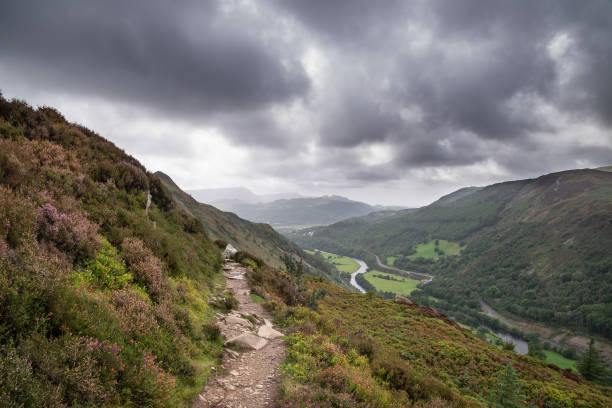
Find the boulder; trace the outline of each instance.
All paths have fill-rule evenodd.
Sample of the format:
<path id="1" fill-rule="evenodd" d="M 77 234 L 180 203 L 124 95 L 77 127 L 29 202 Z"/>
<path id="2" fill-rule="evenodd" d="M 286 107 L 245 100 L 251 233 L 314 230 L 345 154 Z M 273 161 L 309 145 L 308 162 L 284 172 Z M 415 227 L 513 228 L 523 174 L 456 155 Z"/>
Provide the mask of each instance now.
<path id="1" fill-rule="evenodd" d="M 228 244 L 225 249 L 222 255 L 223 258 L 225 259 L 229 259 L 238 252 L 236 248 L 235 248 L 230 244 Z"/>
<path id="2" fill-rule="evenodd" d="M 258 336 L 267 339 L 273 339 L 284 336 L 281 332 L 280 332 L 267 325 L 264 325 L 259 328 L 258 332 Z"/>
<path id="3" fill-rule="evenodd" d="M 227 341 L 226 344 L 233 344 L 241 348 L 245 349 L 258 350 L 266 346 L 269 341 L 252 333 L 246 332 L 248 333 L 243 333 Z"/>
<path id="4" fill-rule="evenodd" d="M 249 321 L 240 317 L 235 316 L 231 315 L 225 316 L 225 320 L 226 324 L 233 325 L 240 325 L 246 327 L 251 327 L 252 325 Z"/>
<path id="5" fill-rule="evenodd" d="M 395 300 L 396 303 L 400 304 L 411 305 L 411 306 L 416 304 L 414 302 L 407 298 L 399 295 L 396 295 Z"/>

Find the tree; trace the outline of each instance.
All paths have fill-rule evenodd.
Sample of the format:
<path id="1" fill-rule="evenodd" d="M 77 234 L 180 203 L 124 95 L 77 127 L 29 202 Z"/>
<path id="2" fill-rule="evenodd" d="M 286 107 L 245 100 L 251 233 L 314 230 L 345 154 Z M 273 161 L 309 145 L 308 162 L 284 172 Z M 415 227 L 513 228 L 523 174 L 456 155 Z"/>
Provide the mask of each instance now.
<path id="1" fill-rule="evenodd" d="M 522 403 L 525 399 L 525 397 L 521 392 L 523 384 L 518 378 L 518 376 L 516 372 L 509 363 L 505 368 L 499 371 L 497 377 L 497 381 L 495 385 L 491 390 L 490 399 L 494 408 L 516 408 L 523 407 Z"/>
<path id="2" fill-rule="evenodd" d="M 539 359 L 544 360 L 546 359 L 546 356 L 542 349 L 541 343 L 540 342 L 538 338 L 537 337 L 531 339 L 528 344 L 528 355 Z"/>
<path id="3" fill-rule="evenodd" d="M 305 273 L 305 266 L 302 259 L 295 260 L 293 256 L 284 253 L 281 257 L 286 269 L 289 274 L 298 278 Z"/>
<path id="4" fill-rule="evenodd" d="M 577 363 L 577 368 L 582 377 L 587 380 L 596 381 L 600 381 L 605 378 L 607 370 L 606 364 L 600 353 L 595 347 L 594 340 L 591 338 L 588 350 L 583 354 Z"/>

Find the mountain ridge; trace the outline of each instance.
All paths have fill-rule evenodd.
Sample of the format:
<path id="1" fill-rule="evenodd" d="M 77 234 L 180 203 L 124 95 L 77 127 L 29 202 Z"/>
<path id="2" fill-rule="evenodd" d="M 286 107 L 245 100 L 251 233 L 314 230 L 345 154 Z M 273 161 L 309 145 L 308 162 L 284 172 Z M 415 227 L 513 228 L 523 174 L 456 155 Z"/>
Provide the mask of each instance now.
<path id="1" fill-rule="evenodd" d="M 270 202 L 253 204 L 240 202 L 239 200 L 225 201 L 220 208 L 224 210 L 233 212 L 246 219 L 256 222 L 266 222 L 276 227 L 280 226 L 284 227 L 322 225 L 330 224 L 348 218 L 367 215 L 374 212 L 395 210 L 399 207 L 374 206 L 339 196 L 330 195 L 318 197 L 307 197 L 275 200 Z"/>

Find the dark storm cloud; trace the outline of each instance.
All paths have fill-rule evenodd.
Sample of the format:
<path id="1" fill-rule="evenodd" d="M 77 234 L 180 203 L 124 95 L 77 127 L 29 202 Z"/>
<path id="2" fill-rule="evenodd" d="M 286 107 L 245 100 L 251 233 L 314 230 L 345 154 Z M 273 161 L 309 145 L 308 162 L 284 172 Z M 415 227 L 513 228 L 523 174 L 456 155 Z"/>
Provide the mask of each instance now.
<path id="1" fill-rule="evenodd" d="M 300 64 L 288 50 L 266 45 L 256 32 L 249 32 L 249 24 L 226 17 L 213 1 L 185 1 L 177 2 L 149 0 L 135 1 L 57 1 L 45 2 L 23 0 L 3 3 L 0 7 L 0 52 L 3 64 L 45 87 L 130 101 L 158 109 L 164 113 L 207 118 L 211 113 L 260 109 L 271 104 L 287 101 L 304 93 L 309 88 L 308 80 Z"/>
<path id="2" fill-rule="evenodd" d="M 539 132 L 559 132 L 557 118 L 544 115 L 542 107 L 554 108 L 559 115 L 595 121 L 609 128 L 612 116 L 612 2 L 603 0 L 587 2 L 549 0 L 539 1 L 444 0 L 403 2 L 327 1 L 304 2 L 296 0 L 279 2 L 284 11 L 289 12 L 309 30 L 321 46 L 334 49 L 334 68 L 338 70 L 335 92 L 346 96 L 334 96 L 335 103 L 321 115 L 320 132 L 324 145 L 349 147 L 386 141 L 393 145 L 397 153 L 394 163 L 398 169 L 419 166 L 466 166 L 500 154 L 481 141 L 493 140 L 509 146 L 529 145 L 527 139 Z M 352 91 L 347 91 L 346 77 L 357 54 L 372 77 L 390 82 L 386 89 L 354 80 Z M 402 121 L 397 114 L 402 108 L 419 110 L 422 114 L 418 121 Z M 567 50 L 556 51 L 549 49 L 557 37 L 569 37 Z M 585 155 L 576 148 L 571 148 L 563 155 L 601 159 L 601 155 Z M 505 160 L 511 171 L 519 171 L 521 154 L 512 160 Z M 547 146 L 549 150 L 561 152 L 566 146 Z M 468 140 L 457 135 L 465 133 L 472 135 Z M 420 44 L 419 34 L 427 45 Z M 384 32 L 384 38 L 375 36 Z"/>
<path id="3" fill-rule="evenodd" d="M 420 168 L 461 170 L 486 164 L 509 176 L 584 163 L 606 163 L 612 142 L 612 2 L 607 0 L 409 0 L 325 0 L 211 1 L 113 0 L 104 2 L 59 0 L 46 2 L 23 0 L 0 3 L 0 71 L 42 90 L 84 97 L 100 96 L 107 101 L 136 106 L 148 114 L 181 119 L 182 125 L 215 129 L 234 146 L 249 146 L 258 158 L 249 163 L 255 175 L 307 182 L 363 184 L 399 179 Z M 381 157 L 368 161 L 366 156 L 372 146 L 383 150 Z M 568 137 L 573 128 L 586 133 Z M 150 148 L 165 152 L 164 144 Z"/>
<path id="4" fill-rule="evenodd" d="M 386 111 L 374 101 L 369 100 L 358 92 L 347 92 L 340 101 L 333 104 L 326 112 L 322 112 L 322 125 L 320 130 L 323 144 L 331 146 L 339 146 L 352 147 L 365 142 L 380 142 L 388 139 L 401 126 L 400 121 L 395 112 Z"/>
<path id="5" fill-rule="evenodd" d="M 386 0 L 382 1 L 360 0 L 310 0 L 306 1 L 300 0 L 273 0 L 277 7 L 282 11 L 288 12 L 314 30 L 315 34 L 323 36 L 334 41 L 343 41 L 343 45 L 350 44 L 363 45 L 364 38 L 379 39 L 387 33 L 389 29 L 394 29 L 393 24 L 407 17 L 410 7 L 410 3 L 403 0 Z"/>

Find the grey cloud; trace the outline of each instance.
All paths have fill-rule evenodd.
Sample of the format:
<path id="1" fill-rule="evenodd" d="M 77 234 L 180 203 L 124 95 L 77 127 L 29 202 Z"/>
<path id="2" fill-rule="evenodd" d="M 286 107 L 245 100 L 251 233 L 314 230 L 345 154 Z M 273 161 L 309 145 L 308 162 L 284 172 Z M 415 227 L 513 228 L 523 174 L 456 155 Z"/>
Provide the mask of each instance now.
<path id="1" fill-rule="evenodd" d="M 322 112 L 321 141 L 324 145 L 352 147 L 365 142 L 383 142 L 401 127 L 401 122 L 396 113 L 387 111 L 377 103 L 358 92 L 346 92 L 340 101 L 335 102 L 326 112 Z"/>
<path id="2" fill-rule="evenodd" d="M 315 34 L 323 37 L 327 40 L 342 41 L 343 45 L 352 44 L 362 47 L 364 39 L 379 40 L 385 37 L 389 30 L 394 28 L 393 24 L 406 19 L 411 8 L 411 4 L 402 0 L 385 0 L 381 1 L 361 0 L 310 0 L 306 1 L 300 0 L 274 0 L 275 5 L 280 9 L 287 11 L 305 25 L 314 29 Z"/>
<path id="3" fill-rule="evenodd" d="M 556 108 L 562 115 L 588 117 L 601 121 L 603 126 L 610 126 L 612 115 L 612 78 L 609 74 L 612 52 L 612 3 L 599 0 L 585 4 L 572 1 L 545 0 L 541 1 L 437 0 L 429 2 L 323 2 L 282 1 L 282 6 L 313 32 L 321 45 L 335 49 L 334 62 L 338 67 L 333 100 L 321 115 L 320 134 L 325 145 L 351 147 L 361 144 L 384 141 L 391 143 L 399 153 L 398 166 L 412 167 L 422 165 L 468 165 L 499 154 L 476 143 L 468 147 L 453 143 L 449 149 L 442 149 L 437 143 L 445 134 L 468 132 L 485 141 L 490 140 L 513 146 L 527 145 L 529 136 L 537 132 L 554 132 L 557 123 L 538 112 L 544 103 Z M 573 77 L 565 84 L 563 67 L 549 55 L 548 46 L 555 37 L 566 32 L 573 36 Z M 353 78 L 353 90 L 346 86 L 346 67 L 358 58 L 372 78 L 389 81 L 391 86 L 385 91 Z M 423 30 L 433 39 L 427 47 L 412 46 L 409 32 L 401 29 L 403 25 Z M 398 117 L 399 109 L 418 106 L 423 114 L 421 121 L 404 123 Z M 519 171 L 521 164 L 515 160 L 507 162 L 512 171 Z M 372 32 L 385 34 L 384 38 L 372 36 Z M 553 150 L 566 147 L 548 147 Z"/>
<path id="4" fill-rule="evenodd" d="M 125 100 L 151 107 L 166 114 L 204 118 L 215 112 L 242 111 L 287 101 L 307 93 L 309 81 L 296 57 L 289 50 L 276 48 L 247 30 L 248 25 L 228 18 L 210 1 L 201 2 L 127 1 L 114 0 L 105 2 L 81 1 L 63 1 L 43 2 L 24 0 L 17 2 L 4 2 L 0 8 L 0 51 L 3 57 L 1 63 L 27 76 L 27 80 L 38 83 L 42 87 Z"/>
<path id="5" fill-rule="evenodd" d="M 23 0 L 0 3 L 0 71 L 49 92 L 76 94 L 136 105 L 154 115 L 183 119 L 194 127 L 204 125 L 215 128 L 235 145 L 245 145 L 257 153 L 246 173 L 295 181 L 305 185 L 366 185 L 401 179 L 419 167 L 455 169 L 492 161 L 514 176 L 555 170 L 564 163 L 603 163 L 611 157 L 609 147 L 582 146 L 566 137 L 556 145 L 537 142 L 538 134 L 555 135 L 567 123 L 588 123 L 611 135 L 606 142 L 612 147 L 612 2 L 605 0 L 576 1 L 572 0 L 387 0 L 271 0 L 251 3 L 254 10 L 242 10 L 248 2 L 232 1 L 67 1 L 42 2 Z M 356 151 L 371 144 L 385 144 L 394 151 L 394 159 L 383 165 L 365 166 Z M 321 76 L 302 67 L 307 49 L 322 54 Z M 565 33 L 571 40 L 558 58 L 551 56 L 548 48 L 552 40 Z M 307 159 L 303 155 L 312 145 L 316 147 Z M 295 112 L 305 115 L 293 122 Z"/>

